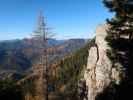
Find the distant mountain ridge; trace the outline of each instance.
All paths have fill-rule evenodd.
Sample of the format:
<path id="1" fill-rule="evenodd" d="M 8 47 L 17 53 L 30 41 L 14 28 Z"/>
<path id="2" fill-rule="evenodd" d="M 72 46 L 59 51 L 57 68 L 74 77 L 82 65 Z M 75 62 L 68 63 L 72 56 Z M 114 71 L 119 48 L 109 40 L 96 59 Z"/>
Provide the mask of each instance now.
<path id="1" fill-rule="evenodd" d="M 42 51 L 43 45 L 42 47 L 43 41 L 41 39 L 33 38 L 29 39 L 17 40 L 1 41 L 0 44 L 0 70 L 13 70 L 21 72 L 23 72 L 30 68 L 32 65 L 35 59 L 34 58 Z M 82 47 L 86 44 L 86 40 L 84 39 L 77 39 L 61 40 L 49 39 L 48 42 L 48 49 L 50 52 L 50 59 L 52 60 L 59 59 L 70 54 L 76 50 Z M 53 49 L 54 51 L 54 56 L 52 56 L 53 54 Z"/>

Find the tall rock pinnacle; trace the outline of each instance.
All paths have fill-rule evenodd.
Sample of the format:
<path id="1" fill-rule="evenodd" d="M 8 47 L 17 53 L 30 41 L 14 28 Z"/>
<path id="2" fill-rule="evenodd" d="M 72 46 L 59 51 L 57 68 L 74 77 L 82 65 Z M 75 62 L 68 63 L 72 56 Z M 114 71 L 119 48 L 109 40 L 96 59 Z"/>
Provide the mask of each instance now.
<path id="1" fill-rule="evenodd" d="M 108 87 L 112 80 L 114 80 L 118 81 L 119 74 L 113 74 L 115 73 L 119 73 L 114 69 L 116 68 L 113 68 L 112 64 L 106 53 L 107 53 L 107 50 L 111 48 L 107 45 L 107 43 L 105 39 L 107 35 L 107 34 L 106 30 L 108 29 L 108 25 L 104 24 L 105 25 L 99 25 L 96 30 L 96 35 L 95 46 L 91 47 L 89 51 L 88 61 L 87 64 L 87 68 L 85 72 L 84 77 L 86 81 L 86 84 L 88 88 L 88 100 L 96 100 L 96 96 L 100 93 L 104 91 L 103 90 L 107 87 Z"/>

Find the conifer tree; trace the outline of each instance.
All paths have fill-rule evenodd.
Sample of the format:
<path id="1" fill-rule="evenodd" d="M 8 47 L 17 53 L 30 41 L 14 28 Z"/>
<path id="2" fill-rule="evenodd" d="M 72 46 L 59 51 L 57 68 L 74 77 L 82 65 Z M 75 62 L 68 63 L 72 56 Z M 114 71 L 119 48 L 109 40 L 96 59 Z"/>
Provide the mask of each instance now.
<path id="1" fill-rule="evenodd" d="M 133 44 L 132 46 L 133 38 L 133 11 L 132 13 L 133 5 L 133 0 L 103 0 L 104 5 L 108 8 L 109 11 L 114 13 L 114 17 L 110 19 L 107 19 L 107 24 L 109 25 L 109 29 L 107 31 L 108 34 L 106 38 L 108 45 L 112 48 L 107 51 L 107 55 L 110 59 L 112 63 L 112 67 L 115 67 L 121 74 L 120 73 L 121 81 L 120 83 L 116 85 L 114 82 L 110 84 L 110 85 L 103 93 L 99 95 L 97 100 L 129 100 L 132 98 L 132 94 L 129 92 L 127 91 L 132 91 L 133 87 L 133 77 L 132 70 L 133 62 L 132 64 L 133 55 L 132 50 L 133 52 Z M 110 98 L 110 96 L 112 97 L 114 98 Z"/>
<path id="2" fill-rule="evenodd" d="M 132 40 L 133 36 L 133 11 L 132 13 L 133 5 L 133 1 L 131 0 L 103 0 L 103 2 L 105 5 L 109 10 L 110 11 L 115 13 L 114 19 L 113 17 L 111 20 L 107 20 L 107 21 L 110 26 L 109 32 L 114 38 L 118 38 L 122 35 L 124 35 L 129 36 L 129 40 Z"/>

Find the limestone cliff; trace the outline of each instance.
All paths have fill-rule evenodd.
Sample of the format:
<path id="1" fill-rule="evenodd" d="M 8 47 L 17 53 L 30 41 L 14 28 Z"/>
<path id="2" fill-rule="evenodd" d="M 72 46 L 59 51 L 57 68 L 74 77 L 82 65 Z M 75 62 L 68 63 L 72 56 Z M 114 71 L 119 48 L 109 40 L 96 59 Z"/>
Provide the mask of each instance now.
<path id="1" fill-rule="evenodd" d="M 107 45 L 107 43 L 105 39 L 107 35 L 107 34 L 106 30 L 108 29 L 108 25 L 104 24 L 105 25 L 99 25 L 96 29 L 96 35 L 95 46 L 91 47 L 89 51 L 88 61 L 87 64 L 87 68 L 85 72 L 84 77 L 86 81 L 86 83 L 88 90 L 88 100 L 95 100 L 96 96 L 100 93 L 113 81 L 117 83 L 119 83 L 120 79 L 119 77 L 119 73 L 114 67 L 113 69 L 113 65 L 107 55 L 107 50 L 111 48 Z"/>

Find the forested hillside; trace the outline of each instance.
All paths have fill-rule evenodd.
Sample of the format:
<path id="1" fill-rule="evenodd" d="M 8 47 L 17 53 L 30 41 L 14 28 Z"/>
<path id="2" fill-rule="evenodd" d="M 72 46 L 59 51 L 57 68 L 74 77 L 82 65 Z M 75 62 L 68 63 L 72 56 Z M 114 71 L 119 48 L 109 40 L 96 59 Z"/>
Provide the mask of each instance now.
<path id="1" fill-rule="evenodd" d="M 78 80 L 81 78 L 80 75 L 80 71 L 81 69 L 82 71 L 86 64 L 87 55 L 89 46 L 93 44 L 93 41 L 86 43 L 86 40 L 80 39 L 69 39 L 71 40 L 63 41 L 59 42 L 58 45 L 54 43 L 56 40 L 50 41 L 50 45 L 52 43 L 48 49 L 55 48 L 57 52 L 56 53 L 57 58 L 59 55 L 59 59 L 54 59 L 54 62 L 50 63 L 51 65 L 49 71 L 49 86 L 48 84 L 49 91 L 49 95 L 51 98 L 51 100 L 54 95 L 56 97 L 52 100 L 58 100 L 64 98 L 64 100 L 68 96 L 70 96 L 70 98 L 76 98 L 77 96 L 77 92 L 76 88 Z M 24 75 L 24 71 L 26 71 L 31 67 L 32 59 L 31 55 L 35 55 L 34 54 L 34 47 L 31 48 L 32 44 L 31 46 L 27 45 L 29 43 L 30 45 L 29 39 L 27 44 L 23 44 L 25 43 L 22 41 L 17 41 L 19 40 L 15 41 L 6 41 L 0 43 L 0 47 L 1 53 L 0 58 L 1 56 L 1 66 L 0 64 L 1 69 L 0 74 L 0 79 L 4 80 L 2 81 L 1 81 L 0 85 L 3 89 L 4 88 L 3 84 L 5 84 L 5 86 L 6 90 L 1 90 L 0 92 L 4 91 L 9 92 L 8 90 L 12 91 L 16 93 L 16 95 L 12 96 L 12 97 L 16 98 L 17 94 L 21 96 L 22 97 L 18 96 L 18 98 L 20 97 L 21 99 L 29 93 L 34 97 L 34 81 L 35 77 L 33 75 L 32 71 L 25 74 Z M 11 84 L 11 87 L 7 87 L 10 83 L 11 82 L 9 81 L 14 82 L 13 87 Z M 30 48 L 33 52 L 25 52 Z M 0 96 L 7 95 L 8 97 L 8 93 L 4 93 L 6 94 L 0 95 Z M 18 89 L 18 94 L 16 90 L 12 89 L 14 88 Z M 30 56 L 26 54 L 30 53 L 31 53 Z M 61 87 L 62 88 L 65 87 L 62 91 Z M 30 63 L 27 65 L 25 64 Z M 25 68 L 25 69 L 22 68 L 26 67 Z M 24 84 L 23 82 L 24 79 Z"/>
<path id="2" fill-rule="evenodd" d="M 85 69 L 87 62 L 87 57 L 89 48 L 95 44 L 94 41 L 96 40 L 94 39 L 87 41 L 86 45 L 67 56 L 63 57 L 62 59 L 57 61 L 53 64 L 51 64 L 49 71 L 48 89 L 49 93 L 49 100 L 76 100 L 80 100 L 79 97 L 78 86 L 79 80 L 83 78 L 84 69 Z M 12 90 L 15 86 L 20 86 L 16 89 L 21 92 L 15 93 L 19 95 L 23 95 L 25 96 L 27 95 L 34 98 L 34 88 L 35 90 L 34 83 L 34 77 L 31 72 L 30 74 L 29 72 L 28 76 L 22 76 L 16 75 L 17 77 L 14 82 L 15 82 L 13 87 L 12 85 L 11 88 L 11 91 L 16 92 L 16 90 Z M 3 84 L 7 84 L 8 86 L 10 81 L 12 82 L 12 81 L 11 77 L 6 77 L 9 79 L 4 79 Z M 8 91 L 9 88 L 10 90 L 10 87 L 5 87 L 7 88 L 5 91 L 9 92 Z M 24 97 L 20 96 L 22 97 L 18 96 L 22 99 Z M 10 76 L 9 72 L 8 74 L 5 74 Z M 15 94 L 14 99 L 15 98 L 17 98 Z M 8 95 L 8 93 L 7 94 L 5 93 L 4 95 Z M 4 91 L 2 89 L 0 92 Z M 2 88 L 4 87 L 3 86 L 1 86 Z M 0 83 L 1 85 L 2 85 L 2 83 Z M 24 83 L 23 81 L 24 78 Z M 20 82 L 22 81 L 23 83 Z M 28 77 L 30 78 L 27 78 Z M 22 80 L 19 80 L 20 79 Z"/>
<path id="3" fill-rule="evenodd" d="M 53 74 L 50 76 L 52 76 L 51 78 L 53 79 L 50 79 L 50 83 L 54 85 L 54 91 L 53 91 L 49 93 L 53 96 L 52 94 L 56 95 L 54 99 L 52 100 L 77 100 L 79 99 L 78 88 L 78 84 L 79 80 L 83 78 L 84 69 L 85 69 L 87 62 L 88 52 L 89 48 L 95 44 L 95 42 L 94 44 L 95 39 L 90 40 L 92 41 L 88 41 L 88 42 L 85 46 L 78 50 L 74 53 L 71 55 L 64 58 L 60 61 L 57 64 L 53 65 Z"/>

